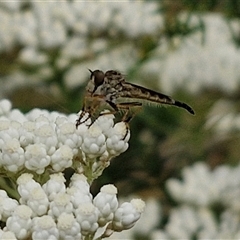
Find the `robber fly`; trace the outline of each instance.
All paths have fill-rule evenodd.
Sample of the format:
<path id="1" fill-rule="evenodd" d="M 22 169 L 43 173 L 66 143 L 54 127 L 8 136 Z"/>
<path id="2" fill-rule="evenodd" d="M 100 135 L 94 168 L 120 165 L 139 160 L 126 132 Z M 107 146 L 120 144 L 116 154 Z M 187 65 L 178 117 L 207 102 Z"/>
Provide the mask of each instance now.
<path id="1" fill-rule="evenodd" d="M 90 79 L 87 85 L 84 100 L 83 107 L 80 115 L 76 123 L 76 127 L 85 122 L 89 119 L 91 119 L 91 124 L 100 116 L 106 114 L 112 113 L 113 114 L 123 111 L 125 112 L 122 121 L 129 122 L 133 116 L 130 111 L 132 108 L 142 106 L 142 101 L 146 101 L 161 104 L 171 105 L 186 109 L 189 113 L 194 114 L 194 110 L 190 106 L 185 103 L 175 100 L 168 96 L 163 94 L 125 81 L 124 76 L 119 72 L 114 70 L 110 70 L 104 73 L 103 71 L 99 70 L 93 71 L 89 70 L 91 74 Z M 102 111 L 107 109 L 111 111 Z"/>

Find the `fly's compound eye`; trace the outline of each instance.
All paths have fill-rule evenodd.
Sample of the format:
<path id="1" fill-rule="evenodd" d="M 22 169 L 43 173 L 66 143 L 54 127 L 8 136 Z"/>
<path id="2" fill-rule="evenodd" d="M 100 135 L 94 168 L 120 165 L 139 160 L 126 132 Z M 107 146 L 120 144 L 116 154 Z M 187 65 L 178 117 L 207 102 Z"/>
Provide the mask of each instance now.
<path id="1" fill-rule="evenodd" d="M 103 72 L 99 70 L 91 71 L 90 69 L 91 75 L 91 77 L 90 78 L 94 80 L 94 82 L 95 86 L 99 86 L 103 84 L 104 78 L 105 76 Z"/>
<path id="2" fill-rule="evenodd" d="M 98 70 L 93 71 L 89 70 L 91 73 L 91 74 L 90 78 L 93 79 L 94 83 L 94 88 L 92 93 L 94 93 L 98 87 L 99 86 L 103 84 L 105 75 L 104 74 L 102 71 Z"/>

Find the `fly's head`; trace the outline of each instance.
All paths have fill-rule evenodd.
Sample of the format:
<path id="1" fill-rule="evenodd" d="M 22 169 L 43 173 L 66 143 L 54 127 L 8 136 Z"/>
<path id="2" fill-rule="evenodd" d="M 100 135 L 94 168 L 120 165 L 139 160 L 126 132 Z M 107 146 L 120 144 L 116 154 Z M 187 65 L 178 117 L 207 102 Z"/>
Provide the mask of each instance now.
<path id="1" fill-rule="evenodd" d="M 90 76 L 90 80 L 87 86 L 87 92 L 91 94 L 91 97 L 93 94 L 97 94 L 101 95 L 102 87 L 102 86 L 104 82 L 105 75 L 102 71 L 98 70 L 91 71 L 90 68 L 89 70 L 91 74 Z"/>

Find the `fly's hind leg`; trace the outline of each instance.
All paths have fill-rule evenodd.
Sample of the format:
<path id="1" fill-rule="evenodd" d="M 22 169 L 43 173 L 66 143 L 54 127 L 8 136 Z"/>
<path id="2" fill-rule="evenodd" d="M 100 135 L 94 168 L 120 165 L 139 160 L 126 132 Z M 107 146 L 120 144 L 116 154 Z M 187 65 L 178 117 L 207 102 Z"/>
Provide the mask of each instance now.
<path id="1" fill-rule="evenodd" d="M 130 127 L 129 128 L 129 123 L 136 114 L 136 113 L 140 111 L 142 104 L 143 103 L 135 102 L 131 102 L 127 103 L 121 103 L 117 105 L 118 108 L 126 111 L 122 119 L 122 120 L 126 125 L 126 132 L 123 138 L 123 140 L 125 139 L 129 131 Z M 136 109 L 133 113 L 133 108 L 137 109 L 137 112 Z"/>
<path id="2" fill-rule="evenodd" d="M 102 112 L 98 115 L 100 116 L 109 115 L 109 114 L 113 114 L 113 115 L 117 113 L 119 110 L 116 104 L 110 101 L 106 101 L 110 106 L 112 108 L 111 112 L 110 110 L 106 112 Z"/>
<path id="3" fill-rule="evenodd" d="M 136 113 L 140 111 L 142 104 L 143 103 L 135 102 L 130 102 L 128 103 L 121 103 L 117 105 L 118 108 L 126 111 L 122 119 L 123 122 L 129 123 L 132 118 L 136 115 Z M 133 110 L 133 109 L 138 109 L 134 111 Z"/>

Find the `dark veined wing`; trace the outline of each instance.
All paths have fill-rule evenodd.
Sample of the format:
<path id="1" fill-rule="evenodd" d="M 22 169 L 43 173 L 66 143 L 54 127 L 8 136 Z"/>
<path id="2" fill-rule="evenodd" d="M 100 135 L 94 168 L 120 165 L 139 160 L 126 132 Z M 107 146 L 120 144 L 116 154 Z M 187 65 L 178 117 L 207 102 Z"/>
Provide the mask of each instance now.
<path id="1" fill-rule="evenodd" d="M 137 85 L 131 83 L 125 82 L 124 82 L 120 85 L 122 85 L 122 89 L 120 93 L 119 92 L 119 96 L 123 98 L 136 99 L 148 101 L 159 104 L 164 104 L 176 106 L 182 108 L 183 108 L 192 114 L 195 114 L 193 109 L 188 105 L 185 103 L 175 100 L 172 98 L 164 94 Z"/>

